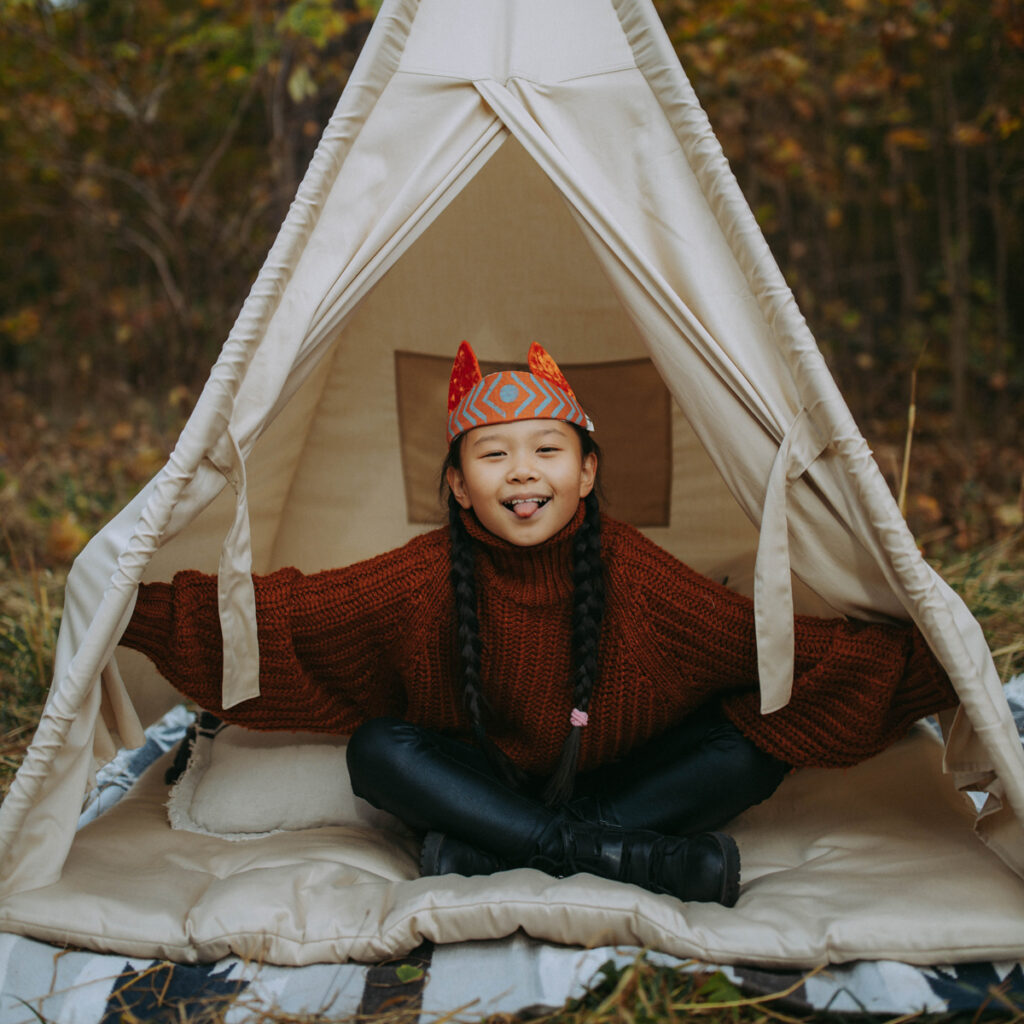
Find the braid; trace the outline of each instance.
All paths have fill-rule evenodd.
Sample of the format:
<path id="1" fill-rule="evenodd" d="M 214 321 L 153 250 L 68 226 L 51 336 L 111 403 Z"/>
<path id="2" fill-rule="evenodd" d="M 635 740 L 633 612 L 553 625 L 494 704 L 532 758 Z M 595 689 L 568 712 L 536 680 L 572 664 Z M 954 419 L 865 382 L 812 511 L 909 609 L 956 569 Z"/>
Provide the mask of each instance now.
<path id="1" fill-rule="evenodd" d="M 573 662 L 572 691 L 573 707 L 585 712 L 589 706 L 598 673 L 598 655 L 601 625 L 605 606 L 604 576 L 601 549 L 599 502 L 595 493 L 591 492 L 585 499 L 585 517 L 574 539 L 573 556 L 574 602 L 572 620 L 572 640 Z M 565 803 L 571 796 L 578 763 L 582 727 L 573 725 L 564 744 L 558 765 L 544 793 L 545 802 L 553 806 Z"/>
<path id="2" fill-rule="evenodd" d="M 455 600 L 457 646 L 460 664 L 464 703 L 475 733 L 482 729 L 485 704 L 479 674 L 481 645 L 478 625 L 473 553 L 471 543 L 459 516 L 457 503 L 450 497 L 449 508 L 451 547 L 451 578 Z"/>
<path id="3" fill-rule="evenodd" d="M 525 776 L 491 740 L 487 735 L 484 723 L 490 709 L 484 694 L 480 671 L 481 652 L 472 543 L 460 516 L 458 502 L 450 494 L 448 499 L 451 545 L 451 579 L 454 590 L 457 646 L 460 663 L 463 705 L 469 718 L 473 734 L 500 778 L 509 785 L 517 787 L 525 781 Z"/>

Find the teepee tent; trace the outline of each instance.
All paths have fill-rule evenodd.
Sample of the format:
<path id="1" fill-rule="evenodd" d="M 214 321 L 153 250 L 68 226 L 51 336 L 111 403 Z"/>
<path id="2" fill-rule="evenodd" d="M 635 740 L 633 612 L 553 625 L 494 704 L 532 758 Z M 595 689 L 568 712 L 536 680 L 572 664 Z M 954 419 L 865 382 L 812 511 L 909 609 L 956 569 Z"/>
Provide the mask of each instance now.
<path id="1" fill-rule="evenodd" d="M 1024 956 L 1024 755 L 980 629 L 962 603 L 922 560 L 767 248 L 648 0 L 386 0 L 283 226 L 166 467 L 83 551 L 70 574 L 53 688 L 35 741 L 0 813 L 0 929 L 125 954 L 208 961 L 232 952 L 278 963 L 375 958 L 414 948 L 423 937 L 443 942 L 526 933 L 560 943 L 636 943 L 713 961 L 801 965 L 882 956 L 922 963 Z M 379 553 L 434 525 L 448 367 L 463 337 L 487 363 L 521 362 L 531 339 L 547 345 L 574 382 L 606 452 L 611 513 L 630 520 L 683 560 L 755 598 L 763 711 L 788 701 L 794 612 L 915 620 L 949 673 L 963 704 L 944 724 L 945 746 L 921 731 L 849 772 L 803 771 L 734 824 L 744 859 L 744 890 L 737 908 L 687 904 L 584 875 L 559 880 L 525 869 L 486 878 L 417 878 L 414 843 L 391 824 L 349 814 L 315 828 L 264 822 L 171 828 L 162 776 L 151 773 L 114 809 L 76 833 L 80 804 L 93 770 L 179 700 L 145 660 L 117 647 L 140 580 L 165 579 L 181 567 L 219 572 L 227 705 L 254 695 L 258 659 L 250 574 L 292 564 L 308 572 Z M 235 787 L 222 803 L 244 809 L 258 802 Z"/>

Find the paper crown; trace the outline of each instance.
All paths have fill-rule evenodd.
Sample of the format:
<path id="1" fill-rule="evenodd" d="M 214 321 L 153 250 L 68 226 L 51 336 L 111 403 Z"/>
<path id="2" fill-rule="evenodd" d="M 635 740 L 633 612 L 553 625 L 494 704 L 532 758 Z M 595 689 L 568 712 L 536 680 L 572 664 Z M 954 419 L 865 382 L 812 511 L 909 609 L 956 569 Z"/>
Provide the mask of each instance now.
<path id="1" fill-rule="evenodd" d="M 552 357 L 536 342 L 532 343 L 528 355 L 528 371 L 505 370 L 483 376 L 477 359 L 469 343 L 462 341 L 453 365 L 449 386 L 447 436 L 449 443 L 470 429 L 487 424 L 535 419 L 565 420 L 591 432 L 595 427 L 581 407 L 572 389 Z"/>

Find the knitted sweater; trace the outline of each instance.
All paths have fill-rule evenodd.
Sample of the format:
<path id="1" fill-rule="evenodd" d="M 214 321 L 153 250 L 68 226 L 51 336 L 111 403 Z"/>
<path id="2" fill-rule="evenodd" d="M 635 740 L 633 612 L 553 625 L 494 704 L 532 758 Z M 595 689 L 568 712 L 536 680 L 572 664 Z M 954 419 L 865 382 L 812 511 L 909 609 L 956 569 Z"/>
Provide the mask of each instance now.
<path id="1" fill-rule="evenodd" d="M 712 700 L 719 700 L 727 716 L 759 747 L 792 765 L 848 766 L 884 749 L 922 716 L 956 704 L 955 693 L 918 631 L 913 628 L 798 616 L 795 624 L 796 664 L 790 705 L 767 716 L 760 715 L 752 601 L 696 573 L 626 524 L 604 517 L 601 531 L 608 597 L 599 648 L 599 673 L 582 736 L 580 770 L 613 761 Z M 468 736 L 468 723 L 460 704 L 447 529 L 438 529 L 366 562 L 308 575 L 288 567 L 255 579 L 260 657 L 260 696 L 225 711 L 220 704 L 222 658 L 216 577 L 185 570 L 170 583 L 142 584 L 133 616 L 121 643 L 146 654 L 177 689 L 226 720 L 254 729 L 308 730 L 347 733 L 372 716 L 400 716 L 416 724 Z M 531 774 L 551 773 L 570 725 L 571 542 L 583 514 L 577 517 L 557 535 L 538 547 L 516 547 L 489 534 L 468 514 L 464 520 L 474 538 L 484 690 L 499 723 L 492 737 L 514 762 Z"/>

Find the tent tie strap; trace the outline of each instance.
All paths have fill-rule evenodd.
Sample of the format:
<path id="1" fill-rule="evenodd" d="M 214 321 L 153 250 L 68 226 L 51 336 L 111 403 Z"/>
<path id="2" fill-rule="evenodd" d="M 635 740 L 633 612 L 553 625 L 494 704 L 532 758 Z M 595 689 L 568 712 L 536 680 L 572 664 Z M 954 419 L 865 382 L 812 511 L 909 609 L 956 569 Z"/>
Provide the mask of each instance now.
<path id="1" fill-rule="evenodd" d="M 788 531 L 788 494 L 790 484 L 800 478 L 829 444 L 817 435 L 807 410 L 802 408 L 786 432 L 772 465 L 765 496 L 754 573 L 754 615 L 762 715 L 784 708 L 789 702 L 792 690 L 795 660 L 794 613 Z"/>
<path id="2" fill-rule="evenodd" d="M 259 653 L 255 593 L 252 577 L 252 553 L 245 462 L 237 442 L 228 428 L 208 454 L 210 461 L 224 476 L 235 492 L 236 506 L 234 519 L 222 545 L 218 574 L 218 606 L 222 635 L 223 657 L 222 705 L 225 709 L 259 696 Z"/>

